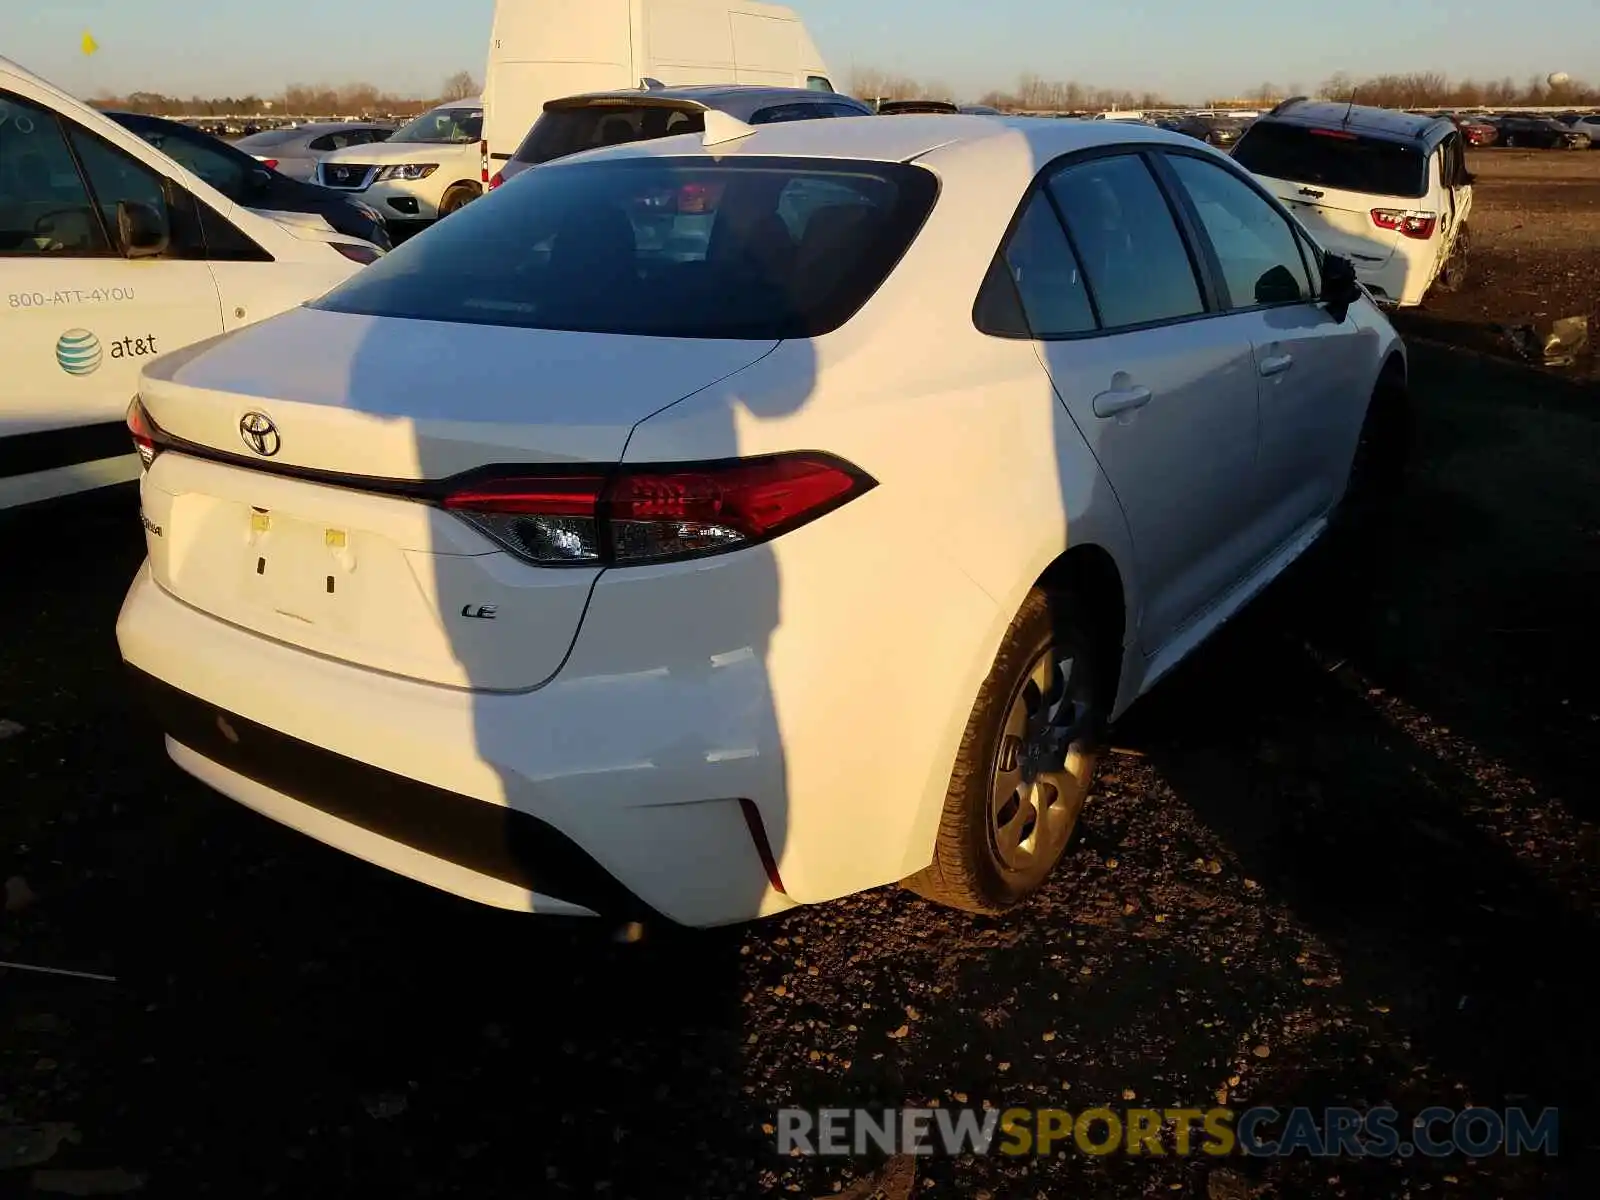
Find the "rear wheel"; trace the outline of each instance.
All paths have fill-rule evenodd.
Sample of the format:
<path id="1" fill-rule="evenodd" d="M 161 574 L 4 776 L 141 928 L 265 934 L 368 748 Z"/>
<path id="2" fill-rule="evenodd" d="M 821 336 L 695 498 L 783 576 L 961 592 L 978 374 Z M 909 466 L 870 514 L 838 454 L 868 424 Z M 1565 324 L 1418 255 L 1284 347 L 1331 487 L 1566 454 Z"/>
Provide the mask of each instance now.
<path id="1" fill-rule="evenodd" d="M 452 186 L 445 194 L 439 206 L 439 218 L 441 219 L 463 208 L 481 196 L 481 188 L 475 185 L 459 183 Z"/>
<path id="2" fill-rule="evenodd" d="M 1385 371 L 1370 402 L 1351 467 L 1346 493 L 1336 516 L 1336 525 L 1346 533 L 1371 530 L 1403 492 L 1415 438 L 1414 417 L 1403 375 L 1393 368 Z"/>
<path id="3" fill-rule="evenodd" d="M 1463 226 L 1459 231 L 1449 257 L 1443 266 L 1434 285 L 1437 290 L 1446 293 L 1458 292 L 1467 282 L 1469 272 L 1470 246 L 1470 226 Z"/>
<path id="4" fill-rule="evenodd" d="M 1090 791 L 1098 759 L 1098 737 L 1109 707 L 1109 683 L 1103 680 L 1097 635 L 1070 594 L 1033 590 L 1014 621 L 983 686 L 963 736 L 944 807 L 932 865 L 905 882 L 908 888 L 936 902 L 978 913 L 999 914 L 1024 900 L 1043 884 L 1064 853 Z"/>

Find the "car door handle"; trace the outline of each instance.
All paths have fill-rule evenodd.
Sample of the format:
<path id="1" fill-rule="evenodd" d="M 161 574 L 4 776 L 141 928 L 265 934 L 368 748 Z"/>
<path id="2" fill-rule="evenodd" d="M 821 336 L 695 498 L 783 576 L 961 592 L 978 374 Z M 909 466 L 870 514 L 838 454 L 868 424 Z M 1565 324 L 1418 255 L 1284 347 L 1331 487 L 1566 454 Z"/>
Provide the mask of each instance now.
<path id="1" fill-rule="evenodd" d="M 1095 396 L 1092 403 L 1095 416 L 1102 418 L 1111 418 L 1143 407 L 1151 401 L 1153 394 L 1148 387 L 1132 387 L 1124 389 L 1106 391 Z"/>
<path id="2" fill-rule="evenodd" d="M 1259 368 L 1260 374 L 1264 377 L 1271 377 L 1285 373 L 1293 367 L 1294 361 L 1292 355 L 1284 354 L 1265 358 L 1260 361 Z"/>

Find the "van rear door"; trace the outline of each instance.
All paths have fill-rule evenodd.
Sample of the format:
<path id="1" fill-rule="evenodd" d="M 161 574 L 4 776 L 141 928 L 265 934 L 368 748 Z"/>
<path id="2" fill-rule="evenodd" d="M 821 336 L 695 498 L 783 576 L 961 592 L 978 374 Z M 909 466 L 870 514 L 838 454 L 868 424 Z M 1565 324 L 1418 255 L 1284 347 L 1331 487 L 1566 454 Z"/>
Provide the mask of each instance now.
<path id="1" fill-rule="evenodd" d="M 767 84 L 777 86 L 795 86 L 798 81 L 799 40 L 798 22 L 791 18 L 770 16 L 731 10 L 730 15 L 732 28 L 737 82 L 743 84 Z"/>

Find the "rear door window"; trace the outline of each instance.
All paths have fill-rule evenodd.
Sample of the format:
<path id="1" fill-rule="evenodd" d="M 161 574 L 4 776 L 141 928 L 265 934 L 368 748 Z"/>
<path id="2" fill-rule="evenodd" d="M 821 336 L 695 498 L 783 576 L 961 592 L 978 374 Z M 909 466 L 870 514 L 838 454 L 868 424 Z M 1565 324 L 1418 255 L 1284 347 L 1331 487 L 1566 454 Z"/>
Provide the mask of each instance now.
<path id="1" fill-rule="evenodd" d="M 1036 192 L 1014 227 L 987 278 L 975 314 L 980 330 L 1001 336 L 1060 337 L 1095 331 L 1097 324 L 1082 272 L 1048 195 L 1042 190 Z"/>
<path id="2" fill-rule="evenodd" d="M 54 112 L 0 92 L 0 255 L 43 255 L 70 256 L 107 254 L 110 250 L 106 235 Z"/>
<path id="3" fill-rule="evenodd" d="M 498 194 L 496 204 L 473 205 L 353 276 L 314 305 L 333 311 L 392 317 L 647 336 L 765 339 L 816 337 L 842 325 L 880 287 L 917 234 L 938 195 L 934 175 L 912 164 L 774 158 L 705 159 L 660 157 L 560 164 L 534 172 Z"/>
<path id="4" fill-rule="evenodd" d="M 596 148 L 678 135 L 704 132 L 704 110 L 685 106 L 620 104 L 594 104 L 545 110 L 514 155 L 513 160 L 524 164 L 537 165 Z"/>
<path id="5" fill-rule="evenodd" d="M 1367 194 L 1412 198 L 1427 194 L 1427 160 L 1419 147 L 1339 129 L 1310 128 L 1273 121 L 1257 121 L 1234 147 L 1233 158 L 1255 175 Z"/>
<path id="6" fill-rule="evenodd" d="M 1133 154 L 1094 159 L 1066 167 L 1052 176 L 1048 186 L 1064 217 L 1104 328 L 1114 329 L 1180 319 L 1206 311 L 1194 264 L 1166 199 L 1143 159 Z"/>

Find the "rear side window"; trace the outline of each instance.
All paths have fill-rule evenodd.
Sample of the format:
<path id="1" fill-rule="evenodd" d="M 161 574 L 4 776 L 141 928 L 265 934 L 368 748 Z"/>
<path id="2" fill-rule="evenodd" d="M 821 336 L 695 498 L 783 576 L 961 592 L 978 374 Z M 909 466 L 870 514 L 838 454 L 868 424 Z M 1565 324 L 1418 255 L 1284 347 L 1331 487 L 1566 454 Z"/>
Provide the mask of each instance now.
<path id="1" fill-rule="evenodd" d="M 1224 168 L 1184 154 L 1166 158 L 1192 202 L 1221 267 L 1232 309 L 1308 301 L 1313 295 L 1294 231 L 1287 220 L 1251 187 Z"/>
<path id="2" fill-rule="evenodd" d="M 802 102 L 777 105 L 756 111 L 749 120 L 750 125 L 758 125 L 833 117 L 839 115 L 843 106 L 812 102 Z M 846 115 L 859 115 L 852 111 L 846 110 Z"/>
<path id="3" fill-rule="evenodd" d="M 806 85 L 809 90 L 831 93 L 836 91 L 830 80 L 826 77 L 814 75 L 807 78 Z"/>
<path id="4" fill-rule="evenodd" d="M 1048 186 L 1064 216 L 1103 325 L 1108 330 L 1165 321 L 1203 313 L 1205 308 L 1194 266 L 1167 202 L 1144 160 L 1134 155 L 1093 159 L 1067 167 L 1051 177 Z"/>
<path id="5" fill-rule="evenodd" d="M 1427 192 L 1427 160 L 1419 147 L 1368 137 L 1346 130 L 1314 129 L 1272 121 L 1257 121 L 1234 147 L 1233 158 L 1255 175 L 1368 194 L 1412 198 L 1422 197 Z"/>
<path id="6" fill-rule="evenodd" d="M 775 158 L 725 159 L 661 157 L 561 164 L 528 174 L 489 203 L 469 207 L 350 278 L 312 307 L 365 315 L 645 336 L 763 340 L 820 336 L 847 321 L 883 283 L 917 234 L 937 197 L 934 175 L 911 164 Z"/>
<path id="7" fill-rule="evenodd" d="M 1079 265 L 1048 196 L 1041 190 L 1034 195 L 997 258 L 978 302 L 976 321 L 982 331 L 996 335 L 1047 338 L 1094 331 L 1096 321 Z"/>
<path id="8" fill-rule="evenodd" d="M 542 114 L 513 156 L 515 162 L 537 165 L 600 147 L 705 131 L 703 110 L 665 105 L 608 105 L 550 108 Z"/>

